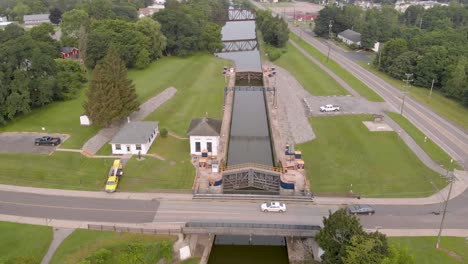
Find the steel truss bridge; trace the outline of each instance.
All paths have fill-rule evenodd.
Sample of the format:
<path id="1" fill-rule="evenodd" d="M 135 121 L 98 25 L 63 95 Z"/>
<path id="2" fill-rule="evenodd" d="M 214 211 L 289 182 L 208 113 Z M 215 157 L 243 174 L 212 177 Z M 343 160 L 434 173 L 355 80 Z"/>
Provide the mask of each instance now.
<path id="1" fill-rule="evenodd" d="M 256 14 L 255 10 L 251 9 L 237 9 L 233 8 L 235 9 L 229 9 L 228 12 L 228 20 L 226 21 L 251 21 L 256 19 Z"/>
<path id="2" fill-rule="evenodd" d="M 224 52 L 233 52 L 248 51 L 252 51 L 257 49 L 258 48 L 258 44 L 257 39 L 242 39 L 240 40 L 231 40 L 223 41 L 223 47 L 221 51 Z"/>

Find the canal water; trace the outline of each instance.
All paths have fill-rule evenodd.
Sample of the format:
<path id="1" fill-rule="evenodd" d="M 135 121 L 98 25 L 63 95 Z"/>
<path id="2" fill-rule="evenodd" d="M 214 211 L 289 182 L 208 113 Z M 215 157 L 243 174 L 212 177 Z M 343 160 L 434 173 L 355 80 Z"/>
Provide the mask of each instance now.
<path id="1" fill-rule="evenodd" d="M 264 91 L 260 89 L 252 90 L 235 90 L 230 136 L 228 148 L 227 165 L 229 166 L 246 163 L 255 163 L 270 166 L 274 165 L 270 135 L 265 103 Z M 259 50 L 252 51 L 230 52 L 216 53 L 217 56 L 234 61 L 237 72 L 262 72 L 262 65 Z M 255 21 L 229 21 L 222 27 L 222 40 L 227 41 L 251 39 L 256 39 Z"/>
<path id="2" fill-rule="evenodd" d="M 260 89 L 243 89 L 235 90 L 227 162 L 228 166 L 245 163 L 255 163 L 273 166 L 273 157 L 265 101 L 264 92 Z M 253 236 L 216 236 L 208 262 L 210 264 L 289 264 L 286 245 L 284 237 Z M 261 58 L 258 50 L 253 51 L 217 53 L 216 56 L 231 60 L 235 63 L 237 72 L 262 72 Z M 223 41 L 256 38 L 255 21 L 244 21 L 242 22 L 227 22 L 222 30 Z"/>

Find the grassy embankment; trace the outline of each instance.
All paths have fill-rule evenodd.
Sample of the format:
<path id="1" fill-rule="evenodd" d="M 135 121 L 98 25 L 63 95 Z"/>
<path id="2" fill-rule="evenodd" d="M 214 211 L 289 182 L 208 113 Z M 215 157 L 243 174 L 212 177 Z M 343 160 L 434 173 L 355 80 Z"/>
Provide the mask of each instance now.
<path id="1" fill-rule="evenodd" d="M 462 237 L 442 237 L 440 247 L 439 249 L 435 249 L 436 237 L 388 237 L 389 243 L 395 244 L 399 244 L 402 246 L 407 248 L 409 253 L 414 256 L 415 263 L 434 264 L 457 264 L 468 263 L 468 241 Z"/>
<path id="2" fill-rule="evenodd" d="M 431 97 L 429 97 L 430 90 L 426 88 L 414 86 L 410 86 L 409 93 L 411 97 L 430 108 L 437 113 L 443 117 L 468 130 L 468 107 L 464 107 L 461 103 L 443 96 L 438 90 L 434 90 Z M 369 65 L 365 62 L 361 62 L 360 65 L 369 71 L 376 75 L 390 84 L 394 87 L 400 90 L 405 90 L 403 81 L 395 79 L 388 75 L 384 73 L 379 71 L 371 65 Z"/>
<path id="3" fill-rule="evenodd" d="M 78 229 L 64 240 L 55 253 L 50 262 L 52 264 L 72 264 L 79 263 L 100 249 L 105 249 L 112 252 L 112 257 L 99 263 L 105 264 L 110 263 L 123 263 L 118 260 L 129 259 L 124 254 L 140 256 L 138 263 L 157 263 L 163 256 L 166 252 L 161 252 L 164 250 L 158 250 L 160 244 L 165 242 L 172 244 L 177 238 L 173 236 L 159 235 L 147 235 L 101 231 L 95 231 Z M 129 245 L 136 243 L 151 247 L 155 250 L 144 251 L 140 255 L 138 251 L 131 252 L 126 252 Z"/>
<path id="4" fill-rule="evenodd" d="M 315 140 L 297 146 L 297 150 L 302 150 L 312 191 L 317 194 L 347 194 L 351 190 L 355 193 L 367 197 L 422 197 L 432 195 L 436 190 L 432 183 L 440 189 L 446 184 L 440 176 L 425 166 L 398 136 L 396 132 L 370 132 L 362 122 L 366 120 L 373 120 L 371 115 L 357 115 L 353 116 L 318 117 L 311 118 L 310 122 L 317 136 Z"/>
<path id="5" fill-rule="evenodd" d="M 50 227 L 4 222 L 0 222 L 0 232 L 1 236 L 0 241 L 0 263 L 40 263 L 47 251 L 52 240 L 53 236 L 52 228 Z"/>
<path id="6" fill-rule="evenodd" d="M 295 35 L 291 33 L 290 35 L 290 39 L 295 42 L 301 47 L 310 55 L 319 60 L 324 65 L 337 75 L 347 83 L 357 92 L 369 100 L 379 102 L 383 101 L 383 98 L 382 98 L 370 88 L 358 79 L 352 74 L 343 68 L 337 63 L 331 59 L 327 60 L 327 56 L 323 54 L 312 46 Z"/>
<path id="7" fill-rule="evenodd" d="M 416 142 L 431 158 L 432 160 L 446 168 L 449 166 L 451 158 L 448 154 L 437 145 L 428 138 L 425 141 L 425 135 L 417 128 L 403 116 L 397 113 L 388 112 L 387 114 L 403 128 Z M 454 168 L 458 169 L 462 169 L 460 165 L 455 161 L 452 165 L 452 169 Z"/>

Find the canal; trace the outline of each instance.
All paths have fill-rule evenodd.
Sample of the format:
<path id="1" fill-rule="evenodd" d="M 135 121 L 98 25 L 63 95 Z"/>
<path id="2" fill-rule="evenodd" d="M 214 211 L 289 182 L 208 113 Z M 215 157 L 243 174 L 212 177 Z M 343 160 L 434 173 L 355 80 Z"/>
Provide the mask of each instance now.
<path id="1" fill-rule="evenodd" d="M 258 89 L 235 89 L 232 113 L 230 137 L 228 145 L 227 164 L 229 166 L 247 163 L 255 163 L 270 166 L 274 166 L 271 137 L 270 136 L 265 97 L 262 82 L 258 83 L 248 84 L 250 86 L 258 86 Z M 236 73 L 249 72 L 262 73 L 262 66 L 260 53 L 258 49 L 257 50 L 247 51 L 225 52 L 215 54 L 219 57 L 231 60 L 235 63 Z M 255 21 L 229 21 L 222 27 L 222 41 L 230 41 L 250 39 L 256 39 Z"/>
<path id="2" fill-rule="evenodd" d="M 234 96 L 227 162 L 227 166 L 246 163 L 255 163 L 270 166 L 274 165 L 270 132 L 263 83 L 246 84 L 254 87 L 240 87 L 234 90 Z M 216 236 L 208 262 L 210 264 L 258 264 L 262 263 L 275 264 L 284 264 L 289 263 L 285 239 L 284 237 L 256 236 Z M 232 60 L 236 68 L 236 72 L 251 72 L 262 73 L 262 65 L 259 50 L 248 51 L 226 52 L 215 54 L 219 57 Z M 242 39 L 256 39 L 255 21 L 231 22 L 227 22 L 222 29 L 222 41 L 230 41 Z M 244 82 L 235 84 L 245 86 Z"/>

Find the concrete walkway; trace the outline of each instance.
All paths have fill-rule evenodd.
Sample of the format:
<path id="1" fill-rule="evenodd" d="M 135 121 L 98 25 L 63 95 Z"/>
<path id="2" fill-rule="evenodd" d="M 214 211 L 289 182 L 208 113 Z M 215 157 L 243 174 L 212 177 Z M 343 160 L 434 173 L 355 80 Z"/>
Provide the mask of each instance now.
<path id="1" fill-rule="evenodd" d="M 157 108 L 170 99 L 176 94 L 177 90 L 173 87 L 169 87 L 162 92 L 155 96 L 150 99 L 141 105 L 139 110 L 131 114 L 129 118 L 133 121 L 140 121 L 146 118 L 150 114 L 156 110 Z M 91 138 L 83 145 L 82 150 L 84 152 L 93 155 L 115 136 L 119 130 L 127 122 L 124 119 L 120 124 L 101 129 L 96 135 Z"/>
<path id="2" fill-rule="evenodd" d="M 53 228 L 53 241 L 52 241 L 47 253 L 46 254 L 43 259 L 42 258 L 41 264 L 48 264 L 52 258 L 55 252 L 63 241 L 76 229 L 72 228 L 60 228 L 56 227 L 58 228 Z"/>

